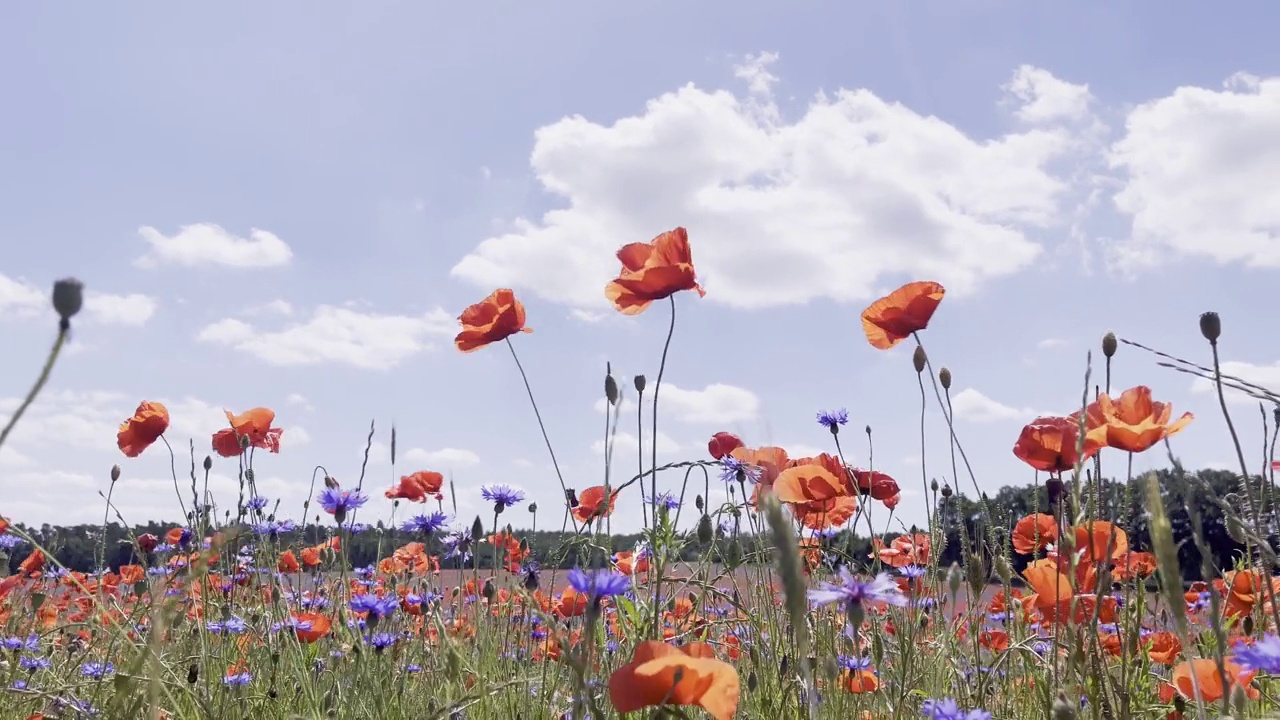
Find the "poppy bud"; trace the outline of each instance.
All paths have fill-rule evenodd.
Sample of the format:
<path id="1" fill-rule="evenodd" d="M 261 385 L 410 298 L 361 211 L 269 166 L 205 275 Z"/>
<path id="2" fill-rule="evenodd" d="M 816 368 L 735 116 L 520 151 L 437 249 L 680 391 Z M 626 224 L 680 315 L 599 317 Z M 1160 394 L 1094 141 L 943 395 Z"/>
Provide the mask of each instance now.
<path id="1" fill-rule="evenodd" d="M 697 529 L 697 536 L 700 543 L 707 544 L 712 540 L 713 534 L 713 528 L 710 516 L 704 513 L 701 517 Z"/>
<path id="2" fill-rule="evenodd" d="M 937 493 L 939 489 L 938 481 L 935 478 L 931 480 L 930 487 L 932 492 Z"/>
<path id="3" fill-rule="evenodd" d="M 206 455 L 203 462 L 203 468 L 205 472 L 209 472 L 212 467 L 212 459 L 210 456 Z"/>
<path id="4" fill-rule="evenodd" d="M 483 586 L 483 595 L 486 599 L 491 601 L 496 595 L 496 586 L 491 578 L 486 580 Z"/>
<path id="5" fill-rule="evenodd" d="M 252 468 L 245 468 L 244 473 L 245 479 L 251 483 L 255 480 L 255 474 Z"/>
<path id="6" fill-rule="evenodd" d="M 59 315 L 62 322 L 66 323 L 81 310 L 83 303 L 83 283 L 73 278 L 67 278 L 55 281 L 52 296 L 52 303 L 55 310 Z"/>
<path id="7" fill-rule="evenodd" d="M 948 368 L 944 367 L 939 371 L 939 380 L 944 390 L 950 390 L 952 383 L 952 376 L 951 372 Z"/>
<path id="8" fill-rule="evenodd" d="M 927 357 L 922 345 L 917 345 L 912 358 L 913 365 L 917 373 L 922 373 L 926 367 Z"/>
<path id="9" fill-rule="evenodd" d="M 471 536 L 474 541 L 478 541 L 483 537 L 484 531 L 483 524 L 481 518 L 477 515 L 471 528 Z"/>
<path id="10" fill-rule="evenodd" d="M 779 673 L 780 677 L 786 677 L 788 672 L 789 666 L 789 660 L 787 655 L 783 654 L 780 661 L 779 666 Z"/>
<path id="11" fill-rule="evenodd" d="M 121 475 L 121 470 L 120 465 L 116 464 L 112 466 L 110 473 L 110 479 L 113 484 L 118 481 Z"/>
<path id="12" fill-rule="evenodd" d="M 731 433 L 725 432 L 718 432 L 713 435 L 708 444 L 708 450 L 713 459 L 719 460 L 729 455 L 735 450 L 744 446 L 743 441 L 737 436 Z"/>
<path id="13" fill-rule="evenodd" d="M 695 498 L 695 506 L 698 511 L 704 510 L 704 502 L 703 498 L 701 494 L 697 494 Z"/>
<path id="14" fill-rule="evenodd" d="M 528 511 L 532 514 L 536 514 L 538 507 L 536 502 L 531 502 L 528 506 Z"/>
<path id="15" fill-rule="evenodd" d="M 944 498 L 948 498 L 953 495 L 953 491 L 952 487 L 948 484 L 944 484 L 941 493 Z"/>
<path id="16" fill-rule="evenodd" d="M 1105 357 L 1110 358 L 1115 355 L 1117 348 L 1117 338 L 1113 332 L 1107 332 L 1102 339 L 1102 350 Z"/>
<path id="17" fill-rule="evenodd" d="M 390 439 L 390 460 L 392 465 L 394 465 L 396 461 L 396 440 L 397 436 L 396 431 L 396 427 L 392 424 Z"/>
<path id="18" fill-rule="evenodd" d="M 747 680 L 747 688 L 749 692 L 753 692 L 757 689 L 758 685 L 758 678 L 755 672 L 751 671 L 748 675 Z"/>
<path id="19" fill-rule="evenodd" d="M 1252 615 L 1245 615 L 1241 624 L 1241 630 L 1246 637 L 1254 635 L 1255 623 Z"/>
<path id="20" fill-rule="evenodd" d="M 1051 477 L 1047 480 L 1045 485 L 1049 503 L 1051 506 L 1056 504 L 1062 500 L 1065 490 L 1064 482 L 1059 477 Z"/>
<path id="21" fill-rule="evenodd" d="M 605 381 L 605 396 L 608 403 L 613 406 L 617 406 L 619 399 L 619 393 L 616 381 L 611 374 L 607 374 Z"/>
<path id="22" fill-rule="evenodd" d="M 324 483 L 327 489 L 336 490 L 340 489 L 340 485 L 336 479 L 330 476 L 326 475 L 324 478 Z"/>
<path id="23" fill-rule="evenodd" d="M 1064 695 L 1060 693 L 1057 698 L 1052 707 L 1052 716 L 1053 720 L 1074 720 L 1077 716 L 1076 707 L 1066 699 Z"/>
<path id="24" fill-rule="evenodd" d="M 1216 344 L 1221 332 L 1221 323 L 1219 315 L 1215 312 L 1206 312 L 1201 315 L 1199 319 L 1200 330 L 1204 338 L 1212 344 Z"/>
<path id="25" fill-rule="evenodd" d="M 1273 408 L 1273 418 L 1276 426 L 1280 427 L 1280 405 Z"/>
<path id="26" fill-rule="evenodd" d="M 565 494 L 566 502 L 570 508 L 575 508 L 579 506 L 579 501 L 577 497 L 576 492 L 573 488 L 565 488 Z"/>
<path id="27" fill-rule="evenodd" d="M 194 663 L 189 666 L 187 674 L 187 681 L 190 685 L 196 683 L 199 677 L 199 665 Z"/>
<path id="28" fill-rule="evenodd" d="M 634 387 L 638 393 L 643 393 L 646 385 L 646 379 L 644 375 L 638 375 L 634 377 Z"/>

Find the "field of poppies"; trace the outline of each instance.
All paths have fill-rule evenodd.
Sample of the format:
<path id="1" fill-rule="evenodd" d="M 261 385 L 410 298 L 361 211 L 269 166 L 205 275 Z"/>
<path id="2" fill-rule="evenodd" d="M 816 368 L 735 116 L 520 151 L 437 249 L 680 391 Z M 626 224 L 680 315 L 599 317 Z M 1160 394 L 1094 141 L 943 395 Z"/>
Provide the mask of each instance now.
<path id="1" fill-rule="evenodd" d="M 829 452 L 802 458 L 722 432 L 709 438 L 706 457 L 660 466 L 654 453 L 639 473 L 612 471 L 596 487 L 565 491 L 566 542 L 538 553 L 508 520 L 527 500 L 519 489 L 491 484 L 481 491 L 492 515 L 470 522 L 452 513 L 444 475 L 420 468 L 382 489 L 403 514 L 375 562 L 361 567 L 349 555 L 366 490 L 323 477 L 302 517 L 282 517 L 254 485 L 254 453 L 279 452 L 282 431 L 266 407 L 230 413 L 206 452 L 239 461 L 241 497 L 219 499 L 231 516 L 216 516 L 193 479 L 186 523 L 159 533 L 130 533 L 127 563 L 100 563 L 98 572 L 70 571 L 26 528 L 0 517 L 0 551 L 13 556 L 15 571 L 0 580 L 0 718 L 317 718 L 527 720 L 550 718 L 929 718 L 933 720 L 1279 717 L 1280 611 L 1272 479 L 1252 474 L 1240 444 L 1238 487 L 1230 499 L 1213 497 L 1177 465 L 1165 478 L 1125 476 L 1135 453 L 1173 453 L 1166 439 L 1196 426 L 1142 386 L 1111 389 L 1111 363 L 1120 344 L 1156 352 L 1107 334 L 1095 361 L 1106 384 L 1058 417 L 1029 418 L 1011 450 L 1037 473 L 1033 512 L 1017 511 L 976 492 L 977 521 L 956 521 L 957 490 L 926 486 L 930 521 L 917 532 L 891 532 L 901 489 L 894 477 L 844 461 L 846 412 L 817 415 L 830 434 Z M 600 282 L 619 313 L 671 312 L 657 377 L 627 378 L 628 389 L 659 403 L 668 352 L 678 354 L 674 316 L 677 301 L 699 294 L 688 232 L 680 228 L 619 249 L 620 274 Z M 945 288 L 934 282 L 911 282 L 868 306 L 860 317 L 871 351 L 904 353 L 903 370 L 918 374 L 921 402 L 940 410 L 951 430 L 943 441 L 963 457 L 963 443 L 951 423 L 950 372 L 932 362 L 922 342 Z M 536 396 L 520 362 L 526 311 L 511 289 L 500 289 L 462 312 L 456 346 L 461 352 L 510 352 L 541 427 Z M 47 364 L 0 435 L 0 446 L 45 385 L 82 302 L 82 285 L 65 279 L 54 286 L 53 307 L 61 325 Z M 122 465 L 166 440 L 169 411 L 145 399 L 118 429 Z M 1273 401 L 1273 393 L 1221 374 L 1216 362 L 1220 321 L 1208 312 L 1199 327 L 1216 361 L 1206 367 L 1165 356 L 1170 366 Z M 1203 510 L 1212 506 L 1242 550 L 1226 565 L 1209 553 Z M 641 514 L 645 531 L 641 543 L 616 547 L 609 519 L 621 511 Z M 1186 517 L 1199 560 L 1192 583 L 1170 517 L 1174 503 Z M 623 380 L 607 375 L 602 391 L 616 423 Z M 1103 477 L 1122 478 L 1120 500 L 1101 491 Z M 696 509 L 697 525 L 675 520 L 690 504 Z M 569 550 L 578 566 L 559 569 Z"/>

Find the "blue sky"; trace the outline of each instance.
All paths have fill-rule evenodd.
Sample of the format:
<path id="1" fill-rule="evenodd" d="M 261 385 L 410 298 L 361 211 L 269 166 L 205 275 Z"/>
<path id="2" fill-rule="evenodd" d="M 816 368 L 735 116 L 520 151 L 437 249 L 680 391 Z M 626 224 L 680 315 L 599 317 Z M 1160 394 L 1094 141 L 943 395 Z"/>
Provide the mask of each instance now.
<path id="1" fill-rule="evenodd" d="M 1009 451 L 1021 426 L 1037 414 L 1078 408 L 1086 354 L 1108 330 L 1202 362 L 1209 352 L 1195 328 L 1200 311 L 1220 311 L 1230 370 L 1280 388 L 1280 353 L 1266 304 L 1280 260 L 1280 74 L 1270 34 L 1280 11 L 1267 2 L 1237 4 L 1229 14 L 1198 3 L 1166 3 L 1157 14 L 1103 2 L 1053 6 L 1000 2 L 788 6 L 766 2 L 516 5 L 226 2 L 215 8 L 24 4 L 0 9 L 0 73 L 9 109 L 0 116 L 0 372 L 0 408 L 9 413 L 35 373 L 55 329 L 44 299 L 53 278 L 78 275 L 93 293 L 49 388 L 0 456 L 0 512 L 20 522 L 100 522 L 111 464 L 124 467 L 115 496 L 130 522 L 178 516 L 164 447 L 129 461 L 114 449 L 114 430 L 141 399 L 165 401 L 175 418 L 169 437 L 182 454 L 193 436 L 201 458 L 226 409 L 273 406 L 285 431 L 282 454 L 258 459 L 260 486 L 297 520 L 316 464 L 354 486 L 370 419 L 379 429 L 365 483 L 375 497 L 366 521 L 389 516 L 380 492 L 402 473 L 431 468 L 454 477 L 463 522 L 483 510 L 478 486 L 499 481 L 524 487 L 541 505 L 539 526 L 559 525 L 559 489 L 513 363 L 502 347 L 464 356 L 451 348 L 457 313 L 501 285 L 523 297 L 534 333 L 516 339 L 570 487 L 601 483 L 603 419 L 597 408 L 606 360 L 621 374 L 655 377 L 668 317 L 664 307 L 624 319 L 602 299 L 618 247 L 684 224 L 708 297 L 683 296 L 660 412 L 662 459 L 701 459 L 713 431 L 735 430 L 751 445 L 780 444 L 797 454 L 828 448 L 815 411 L 847 406 L 853 462 L 867 464 L 863 425 L 874 427 L 876 467 L 895 475 L 906 493 L 898 514 L 908 523 L 922 519 L 921 476 L 952 479 L 944 424 L 931 414 L 922 471 L 918 396 L 908 348 L 879 353 L 864 343 L 857 314 L 876 296 L 910 279 L 939 279 L 950 291 L 925 339 L 933 360 L 954 372 L 958 432 L 985 490 L 1033 479 Z M 1199 418 L 1174 444 L 1189 466 L 1225 466 L 1234 455 L 1212 395 L 1139 353 L 1123 348 L 1114 369 L 1117 390 L 1141 383 Z M 1232 402 L 1247 448 L 1261 447 L 1257 405 Z M 219 461 L 214 486 L 224 507 L 234 506 L 233 466 Z M 618 473 L 634 470 L 634 437 L 618 443 Z M 635 526 L 635 498 L 626 498 L 615 527 Z M 395 423 L 400 456 L 393 470 L 386 446 Z"/>

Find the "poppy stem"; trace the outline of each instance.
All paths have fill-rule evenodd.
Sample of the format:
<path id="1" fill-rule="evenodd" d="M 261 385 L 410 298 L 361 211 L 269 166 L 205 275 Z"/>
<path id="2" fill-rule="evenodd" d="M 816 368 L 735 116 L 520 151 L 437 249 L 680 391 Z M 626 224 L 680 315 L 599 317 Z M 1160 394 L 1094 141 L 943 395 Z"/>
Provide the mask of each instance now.
<path id="1" fill-rule="evenodd" d="M 58 335 L 42 369 L 41 373 L 23 401 L 0 433 L 0 447 L 3 447 L 4 443 L 21 417 L 34 401 L 43 388 L 51 374 L 54 365 L 69 334 L 69 324 L 64 322 L 60 326 Z"/>
<path id="2" fill-rule="evenodd" d="M 562 497 L 567 498 L 567 486 L 564 479 L 537 404 L 526 373 L 508 336 L 505 341 L 511 353 L 521 377 L 550 457 L 555 472 L 562 488 Z M 579 532 L 577 521 L 570 512 L 569 519 L 573 525 L 575 534 Z"/>
<path id="3" fill-rule="evenodd" d="M 654 529 L 656 530 L 658 517 L 657 480 L 657 464 L 658 398 L 664 374 L 669 348 L 673 337 L 676 320 L 676 309 L 674 294 L 669 297 L 671 309 L 670 322 L 660 361 L 660 365 L 653 392 L 651 448 L 651 465 L 653 469 L 650 479 L 650 495 L 649 500 Z M 657 572 L 653 573 L 654 583 L 653 593 L 654 619 L 654 638 L 662 639 L 661 613 L 662 557 L 664 549 L 659 551 L 656 560 Z"/>

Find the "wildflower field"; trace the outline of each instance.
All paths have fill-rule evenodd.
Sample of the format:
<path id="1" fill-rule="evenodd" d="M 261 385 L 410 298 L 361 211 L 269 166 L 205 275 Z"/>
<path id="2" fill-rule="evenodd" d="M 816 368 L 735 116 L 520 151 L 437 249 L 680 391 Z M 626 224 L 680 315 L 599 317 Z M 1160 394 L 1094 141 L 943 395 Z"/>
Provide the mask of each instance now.
<path id="1" fill-rule="evenodd" d="M 871 352 L 897 353 L 918 382 L 921 412 L 940 411 L 950 431 L 919 439 L 947 446 L 959 488 L 921 477 L 895 478 L 875 469 L 871 428 L 859 429 L 842 409 L 819 412 L 828 452 L 805 458 L 722 431 L 706 439 L 707 455 L 661 466 L 651 457 L 612 457 L 592 487 L 563 487 L 564 507 L 539 509 L 562 526 L 554 533 L 521 530 L 535 509 L 518 488 L 484 486 L 485 516 L 458 518 L 455 488 L 434 468 L 409 468 L 391 488 L 317 471 L 308 504 L 294 515 L 255 488 L 254 457 L 280 451 L 284 433 L 267 407 L 226 413 L 226 428 L 196 443 L 210 457 L 175 458 L 173 483 L 185 524 L 128 528 L 107 491 L 89 568 L 68 568 L 69 550 L 42 533 L 0 514 L 0 548 L 7 557 L 0 592 L 0 718 L 319 718 L 525 720 L 552 718 L 930 718 L 934 720 L 1231 717 L 1280 717 L 1280 615 L 1273 463 L 1280 397 L 1219 370 L 1219 316 L 1200 317 L 1206 361 L 1189 362 L 1108 333 L 1081 372 L 1080 403 L 1055 417 L 1030 418 L 1009 446 L 1035 480 L 1030 486 L 983 493 L 954 426 L 945 348 L 926 350 L 927 328 L 946 291 L 936 282 L 908 283 L 864 309 L 860 322 Z M 611 434 L 623 420 L 657 437 L 664 370 L 681 355 L 675 312 L 699 312 L 690 234 L 679 228 L 619 249 L 620 274 L 600 281 L 617 312 L 670 314 L 655 377 L 602 377 Z M 1184 472 L 1169 439 L 1218 422 L 1237 435 L 1224 401 L 1220 418 L 1179 417 L 1146 386 L 1111 387 L 1118 349 L 1164 367 L 1257 397 L 1271 440 L 1259 458 L 1234 443 L 1238 472 Z M 528 393 L 528 432 L 541 434 L 553 465 L 556 453 L 519 354 L 542 352 L 513 290 L 499 289 L 460 314 L 457 350 L 508 354 Z M 143 399 L 117 434 L 122 466 L 144 453 L 172 453 L 165 406 Z M 64 279 L 53 286 L 58 332 L 46 365 L 0 434 L 1 446 L 50 378 L 83 300 L 81 283 Z M 906 528 L 894 517 L 903 482 L 919 483 L 929 508 L 926 525 Z M 204 485 L 215 455 L 239 466 L 240 497 L 213 499 Z M 1134 476 L 1133 456 L 1167 453 L 1173 469 Z M 616 536 L 611 525 L 620 512 L 643 518 L 640 536 Z M 392 517 L 372 518 L 363 506 L 376 491 L 395 501 Z M 652 397 L 650 418 L 622 412 L 621 397 Z M 848 464 L 855 445 L 868 467 Z M 387 437 L 395 466 L 395 429 Z"/>

